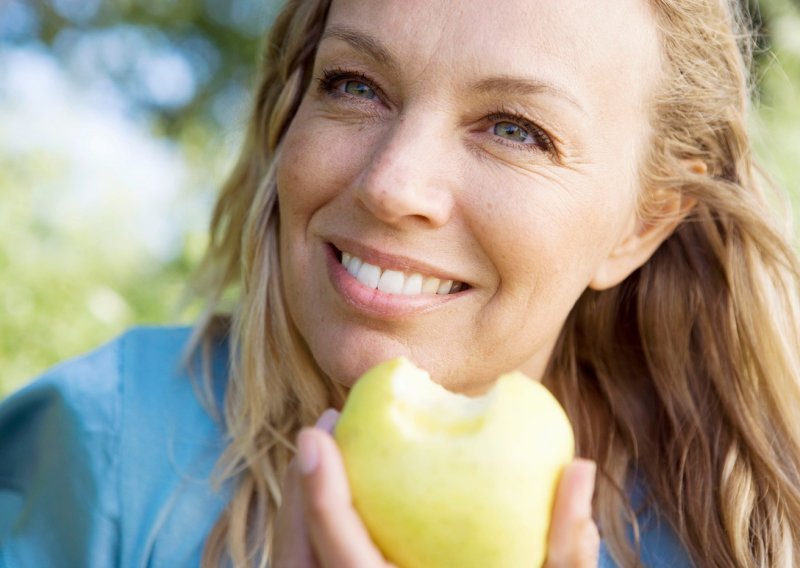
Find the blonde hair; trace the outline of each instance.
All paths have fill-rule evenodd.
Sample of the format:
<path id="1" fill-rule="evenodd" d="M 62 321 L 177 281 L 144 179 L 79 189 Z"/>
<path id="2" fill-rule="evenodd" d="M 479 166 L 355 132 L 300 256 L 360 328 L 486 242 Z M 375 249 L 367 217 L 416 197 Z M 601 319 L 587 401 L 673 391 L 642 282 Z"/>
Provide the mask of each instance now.
<path id="1" fill-rule="evenodd" d="M 632 482 L 646 488 L 649 501 L 672 526 L 695 561 L 710 566 L 800 566 L 800 436 L 798 370 L 798 264 L 785 235 L 771 220 L 766 196 L 758 187 L 745 125 L 748 101 L 749 38 L 735 5 L 721 0 L 650 0 L 661 33 L 664 73 L 651 108 L 652 138 L 641 168 L 641 217 L 657 215 L 659 195 L 677 190 L 697 202 L 688 217 L 642 268 L 612 290 L 584 292 L 569 316 L 544 379 L 564 404 L 576 429 L 579 453 L 598 461 L 601 473 L 596 494 L 597 517 L 614 558 L 622 565 L 637 565 L 636 550 L 629 542 L 626 525 L 639 527 L 627 496 Z M 340 405 L 346 393 L 321 372 L 286 312 L 279 269 L 277 195 L 273 168 L 282 138 L 309 83 L 315 53 L 324 25 L 330 0 L 289 0 L 268 37 L 252 118 L 241 158 L 221 194 L 213 216 L 210 246 L 196 280 L 197 290 L 208 298 L 208 312 L 197 326 L 196 337 L 210 339 L 216 330 L 214 312 L 227 289 L 239 286 L 237 307 L 231 319 L 231 372 L 226 394 L 225 423 L 230 443 L 220 462 L 220 480 L 235 481 L 234 497 L 207 540 L 202 565 L 267 566 L 275 516 L 281 501 L 281 481 L 293 451 L 292 441 L 301 426 L 312 423 L 325 407 Z M 685 167 L 686 160 L 699 160 L 709 168 L 705 176 Z"/>
<path id="2" fill-rule="evenodd" d="M 704 566 L 800 566 L 800 392 L 798 388 L 798 264 L 787 238 L 770 213 L 767 197 L 757 183 L 746 127 L 750 38 L 736 4 L 699 0 L 651 0 L 662 37 L 665 70 L 651 110 L 652 138 L 641 172 L 643 217 L 653 210 L 653 197 L 675 188 L 697 203 L 690 216 L 639 271 L 615 289 L 600 293 L 586 292 L 576 305 L 555 352 L 548 382 L 576 417 L 580 451 L 596 459 L 607 476 L 598 483 L 597 513 L 616 557 L 626 565 L 635 563 L 630 550 L 625 550 L 625 526 L 619 512 L 623 497 L 611 488 L 631 484 L 631 469 L 644 483 L 652 503 L 674 527 L 695 560 Z M 696 159 L 708 165 L 708 175 L 695 174 L 681 164 Z"/>

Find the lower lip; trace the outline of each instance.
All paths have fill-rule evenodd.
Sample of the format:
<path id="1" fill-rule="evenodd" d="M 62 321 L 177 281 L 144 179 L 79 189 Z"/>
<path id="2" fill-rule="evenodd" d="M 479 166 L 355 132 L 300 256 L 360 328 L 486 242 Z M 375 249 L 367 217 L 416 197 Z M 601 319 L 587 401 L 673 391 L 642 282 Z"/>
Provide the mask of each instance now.
<path id="1" fill-rule="evenodd" d="M 388 319 L 421 314 L 442 306 L 456 299 L 470 290 L 444 295 L 403 295 L 389 294 L 376 289 L 370 289 L 356 280 L 341 263 L 334 248 L 330 244 L 327 248 L 326 260 L 331 281 L 335 289 L 349 306 L 367 315 Z"/>

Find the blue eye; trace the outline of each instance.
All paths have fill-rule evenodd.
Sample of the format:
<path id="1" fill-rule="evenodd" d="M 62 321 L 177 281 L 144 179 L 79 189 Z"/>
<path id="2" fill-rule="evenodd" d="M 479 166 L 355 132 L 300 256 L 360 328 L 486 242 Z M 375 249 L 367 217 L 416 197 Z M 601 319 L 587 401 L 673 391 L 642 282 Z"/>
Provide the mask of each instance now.
<path id="1" fill-rule="evenodd" d="M 502 121 L 495 124 L 493 130 L 494 134 L 508 140 L 520 143 L 524 143 L 529 139 L 533 137 L 523 128 L 513 123 L 505 121 Z"/>
<path id="2" fill-rule="evenodd" d="M 355 80 L 348 80 L 339 87 L 341 91 L 354 96 L 369 99 L 374 99 L 376 95 L 375 91 L 368 85 L 363 82 Z"/>

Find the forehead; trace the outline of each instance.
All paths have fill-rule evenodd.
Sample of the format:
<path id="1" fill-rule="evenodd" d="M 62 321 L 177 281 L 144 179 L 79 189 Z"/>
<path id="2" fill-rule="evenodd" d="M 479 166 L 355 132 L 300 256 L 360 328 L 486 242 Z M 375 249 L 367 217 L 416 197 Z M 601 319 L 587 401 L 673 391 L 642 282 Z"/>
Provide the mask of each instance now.
<path id="1" fill-rule="evenodd" d="M 589 107 L 602 107 L 613 97 L 634 105 L 643 100 L 658 67 L 659 49 L 655 21 L 646 0 L 376 0 L 333 0 L 327 26 L 340 26 L 357 29 L 374 37 L 398 59 L 404 74 L 429 76 L 434 71 L 438 78 L 471 81 L 487 73 L 532 77 L 563 86 Z"/>

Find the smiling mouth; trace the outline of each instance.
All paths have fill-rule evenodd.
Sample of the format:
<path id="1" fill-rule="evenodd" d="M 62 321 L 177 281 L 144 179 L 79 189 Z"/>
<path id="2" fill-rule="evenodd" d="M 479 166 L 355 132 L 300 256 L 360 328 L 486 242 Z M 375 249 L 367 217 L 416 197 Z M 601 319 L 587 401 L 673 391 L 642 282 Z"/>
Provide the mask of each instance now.
<path id="1" fill-rule="evenodd" d="M 469 286 L 462 282 L 440 279 L 436 277 L 415 272 L 407 272 L 389 269 L 368 263 L 353 254 L 335 249 L 337 258 L 342 265 L 359 283 L 368 288 L 375 289 L 388 294 L 412 296 L 427 295 L 450 295 L 467 290 Z"/>

